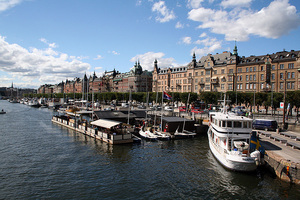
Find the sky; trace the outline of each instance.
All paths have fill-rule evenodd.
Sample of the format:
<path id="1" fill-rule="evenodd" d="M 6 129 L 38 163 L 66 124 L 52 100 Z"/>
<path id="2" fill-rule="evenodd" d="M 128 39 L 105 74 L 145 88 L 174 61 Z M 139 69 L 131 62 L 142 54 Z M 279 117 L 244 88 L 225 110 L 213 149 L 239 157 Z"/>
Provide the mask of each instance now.
<path id="1" fill-rule="evenodd" d="M 76 77 L 82 78 L 85 74 L 90 75 L 95 72 L 97 76 L 102 76 L 105 71 L 110 71 L 114 69 L 120 72 L 129 72 L 136 62 L 140 62 L 143 70 L 153 70 L 154 60 L 158 59 L 158 67 L 162 68 L 184 66 L 191 62 L 194 52 L 198 61 L 202 56 L 230 51 L 231 53 L 236 43 L 239 56 L 262 55 L 271 54 L 281 51 L 300 50 L 300 0 L 108 0 L 0 0 L 0 87 L 9 87 L 13 84 L 17 88 L 37 88 L 44 84 L 56 84 L 66 80 L 72 80 Z"/>

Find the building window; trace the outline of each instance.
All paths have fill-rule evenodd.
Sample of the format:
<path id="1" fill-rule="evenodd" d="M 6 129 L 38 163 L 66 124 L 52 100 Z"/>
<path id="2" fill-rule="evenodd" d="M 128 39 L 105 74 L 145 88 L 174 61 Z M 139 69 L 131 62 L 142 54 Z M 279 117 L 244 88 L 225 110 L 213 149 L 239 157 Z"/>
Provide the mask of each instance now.
<path id="1" fill-rule="evenodd" d="M 198 72 L 197 73 L 196 71 L 195 76 L 198 76 Z"/>
<path id="2" fill-rule="evenodd" d="M 246 90 L 250 89 L 249 88 L 249 83 L 246 83 Z"/>
<path id="3" fill-rule="evenodd" d="M 272 65 L 272 68 L 270 69 L 275 70 L 275 65 Z"/>
<path id="4" fill-rule="evenodd" d="M 291 82 L 291 89 L 295 89 L 295 83 L 293 82 Z"/>
<path id="5" fill-rule="evenodd" d="M 256 81 L 256 75 L 253 75 L 253 81 Z"/>
<path id="6" fill-rule="evenodd" d="M 232 84 L 228 84 L 228 90 L 232 90 L 233 89 L 233 85 Z"/>
<path id="7" fill-rule="evenodd" d="M 250 68 L 250 72 L 252 72 L 253 68 L 251 66 Z"/>
<path id="8" fill-rule="evenodd" d="M 264 83 L 261 83 L 261 85 L 260 89 L 263 89 L 264 87 Z"/>
<path id="9" fill-rule="evenodd" d="M 228 81 L 233 81 L 233 76 L 228 76 Z"/>
<path id="10" fill-rule="evenodd" d="M 246 71 L 247 72 L 249 72 L 249 68 L 247 66 Z"/>
<path id="11" fill-rule="evenodd" d="M 217 74 L 217 70 L 214 70 L 213 73 L 216 74 Z"/>
<path id="12" fill-rule="evenodd" d="M 254 82 L 253 87 L 253 89 L 256 90 L 256 84 Z"/>
<path id="13" fill-rule="evenodd" d="M 210 85 L 205 85 L 205 90 L 210 90 Z"/>
<path id="14" fill-rule="evenodd" d="M 225 70 L 223 69 L 221 69 L 221 74 L 225 74 Z"/>
<path id="15" fill-rule="evenodd" d="M 264 79 L 264 74 L 261 74 L 261 76 L 260 80 L 263 81 Z"/>
<path id="16" fill-rule="evenodd" d="M 272 73 L 272 80 L 275 80 L 275 73 Z"/>
<path id="17" fill-rule="evenodd" d="M 241 73 L 242 72 L 242 68 L 238 68 L 238 73 Z M 222 74 L 223 74 L 223 73 L 222 72 Z"/>
<path id="18" fill-rule="evenodd" d="M 250 76 L 246 75 L 246 81 L 249 81 L 249 77 Z"/>
<path id="19" fill-rule="evenodd" d="M 280 82 L 280 89 L 283 89 L 283 82 Z"/>
<path id="20" fill-rule="evenodd" d="M 264 71 L 264 66 L 261 66 L 261 71 Z"/>
<path id="21" fill-rule="evenodd" d="M 250 75 L 249 78 L 250 81 L 252 81 L 252 75 Z"/>
<path id="22" fill-rule="evenodd" d="M 287 79 L 290 79 L 291 77 L 291 73 L 289 71 L 287 74 Z"/>
<path id="23" fill-rule="evenodd" d="M 221 90 L 224 90 L 225 86 L 225 84 L 221 84 Z"/>
<path id="24" fill-rule="evenodd" d="M 201 75 L 204 75 L 204 73 L 205 72 L 201 71 Z"/>
<path id="25" fill-rule="evenodd" d="M 189 73 L 189 77 L 192 77 L 192 73 Z"/>
<path id="26" fill-rule="evenodd" d="M 283 79 L 283 73 L 280 73 L 280 79 Z"/>
<path id="27" fill-rule="evenodd" d="M 198 79 L 195 79 L 195 83 L 197 84 L 198 83 Z"/>
<path id="28" fill-rule="evenodd" d="M 291 78 L 295 78 L 295 72 L 292 72 L 291 74 Z"/>
<path id="29" fill-rule="evenodd" d="M 206 75 L 210 75 L 210 71 L 208 69 L 206 72 Z"/>
<path id="30" fill-rule="evenodd" d="M 272 83 L 272 89 L 271 87 L 272 91 L 275 87 L 275 83 Z"/>
<path id="31" fill-rule="evenodd" d="M 280 69 L 284 69 L 284 64 L 280 64 Z"/>
<path id="32" fill-rule="evenodd" d="M 287 89 L 291 89 L 291 83 L 289 82 L 287 82 Z"/>
<path id="33" fill-rule="evenodd" d="M 256 70 L 256 67 L 253 67 L 253 72 L 257 71 Z"/>
<path id="34" fill-rule="evenodd" d="M 294 69 L 294 63 L 289 63 L 288 65 L 288 69 Z"/>
<path id="35" fill-rule="evenodd" d="M 208 67 L 210 66 L 210 62 L 207 63 Z"/>
<path id="36" fill-rule="evenodd" d="M 229 69 L 229 74 L 233 74 L 233 69 Z"/>
<path id="37" fill-rule="evenodd" d="M 203 78 L 201 78 L 200 82 L 203 83 Z"/>
<path id="38" fill-rule="evenodd" d="M 198 89 L 198 85 L 195 85 L 195 91 L 199 90 Z"/>

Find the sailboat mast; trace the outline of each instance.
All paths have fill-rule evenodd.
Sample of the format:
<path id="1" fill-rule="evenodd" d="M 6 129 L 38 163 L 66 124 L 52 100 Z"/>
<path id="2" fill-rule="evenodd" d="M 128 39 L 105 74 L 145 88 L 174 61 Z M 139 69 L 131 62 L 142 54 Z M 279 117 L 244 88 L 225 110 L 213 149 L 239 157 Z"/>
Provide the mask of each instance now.
<path id="1" fill-rule="evenodd" d="M 186 113 L 187 113 L 189 101 L 190 97 L 190 93 L 189 92 L 187 103 L 186 109 Z M 183 128 L 182 133 L 184 131 L 185 125 L 185 117 L 184 119 Z"/>
<path id="2" fill-rule="evenodd" d="M 162 92 L 162 98 L 161 111 L 161 131 L 163 130 L 163 126 L 162 128 L 163 124 L 162 122 L 163 112 L 163 89 Z"/>

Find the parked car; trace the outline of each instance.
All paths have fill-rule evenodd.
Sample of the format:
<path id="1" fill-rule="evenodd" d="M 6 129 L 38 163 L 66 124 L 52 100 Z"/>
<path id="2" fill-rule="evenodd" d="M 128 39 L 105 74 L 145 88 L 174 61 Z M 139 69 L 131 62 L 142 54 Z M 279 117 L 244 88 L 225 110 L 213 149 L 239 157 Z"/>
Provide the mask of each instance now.
<path id="1" fill-rule="evenodd" d="M 236 107 L 232 109 L 232 113 L 233 112 L 240 116 L 245 116 L 246 114 L 245 107 L 243 106 L 236 106 Z"/>
<path id="2" fill-rule="evenodd" d="M 185 106 L 181 106 L 180 108 L 179 106 L 179 111 L 182 112 L 186 112 L 186 107 Z"/>
<path id="3" fill-rule="evenodd" d="M 207 114 L 208 113 L 207 110 L 202 110 L 195 108 L 191 110 L 192 113 L 199 114 Z"/>
<path id="4" fill-rule="evenodd" d="M 277 121 L 268 119 L 255 119 L 254 121 L 253 119 L 252 128 L 254 129 L 267 130 L 276 131 L 277 127 L 278 129 L 278 125 Z"/>
<path id="5" fill-rule="evenodd" d="M 138 105 L 138 108 L 141 109 L 146 109 L 146 106 L 142 105 Z"/>
<path id="6" fill-rule="evenodd" d="M 113 111 L 114 109 L 110 107 L 108 107 L 103 110 L 109 111 Z"/>
<path id="7" fill-rule="evenodd" d="M 163 109 L 166 111 L 173 111 L 173 108 L 169 106 L 167 106 Z"/>

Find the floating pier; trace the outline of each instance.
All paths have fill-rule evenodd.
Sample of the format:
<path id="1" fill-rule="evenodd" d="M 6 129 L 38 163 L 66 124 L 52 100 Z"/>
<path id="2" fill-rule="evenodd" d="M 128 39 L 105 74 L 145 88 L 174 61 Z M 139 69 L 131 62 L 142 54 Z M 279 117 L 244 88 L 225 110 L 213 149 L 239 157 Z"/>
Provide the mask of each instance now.
<path id="1" fill-rule="evenodd" d="M 127 130 L 124 131 L 123 134 L 109 133 L 109 129 L 114 126 L 108 127 L 104 126 L 101 131 L 101 127 L 99 125 L 99 129 L 97 128 L 88 127 L 86 124 L 79 124 L 75 121 L 71 119 L 70 120 L 62 118 L 58 116 L 53 116 L 52 118 L 52 122 L 68 128 L 75 131 L 79 132 L 83 134 L 99 140 L 107 143 L 114 144 L 118 144 L 133 143 L 133 141 L 132 134 L 127 132 Z M 113 125 L 117 125 L 122 123 L 116 123 L 114 120 L 115 124 Z M 102 130 L 107 129 L 107 132 Z M 108 121 L 113 122 L 110 120 L 105 120 Z"/>

